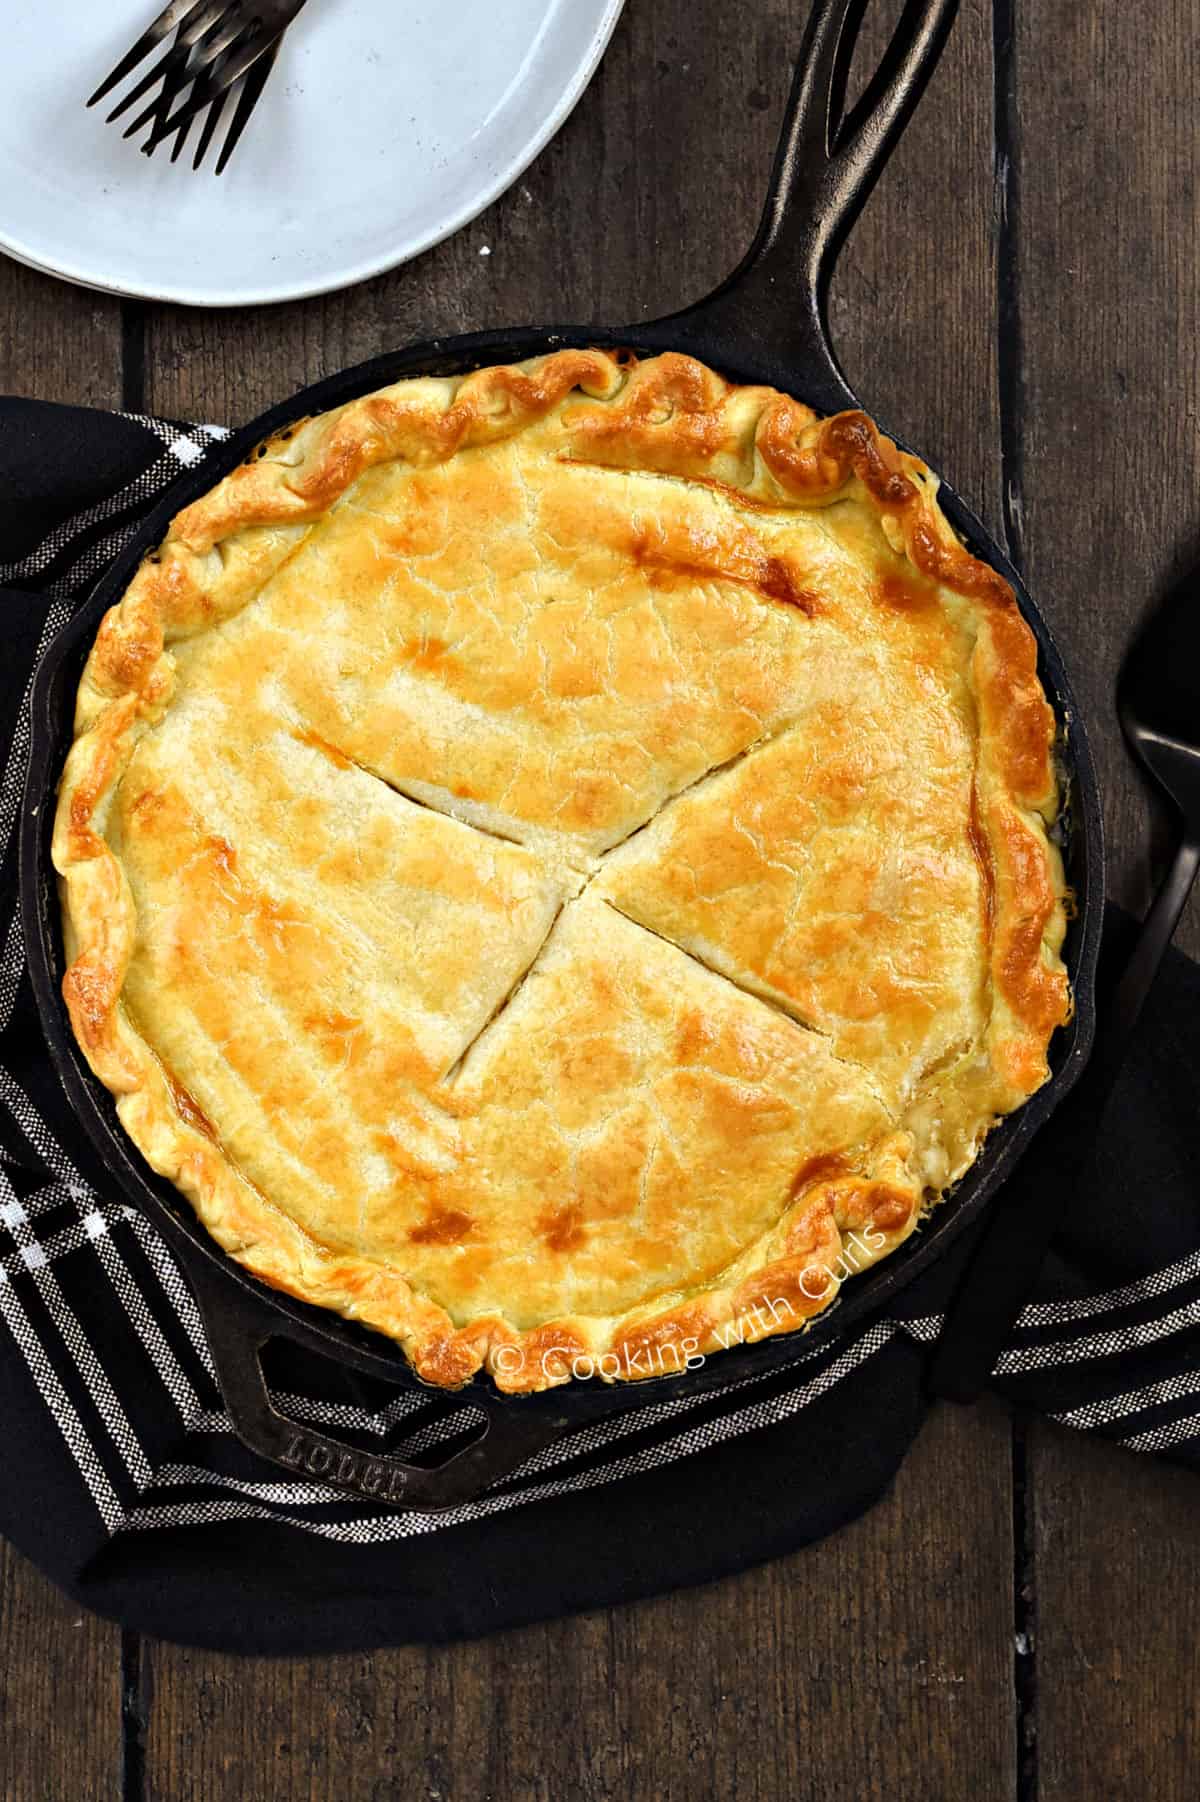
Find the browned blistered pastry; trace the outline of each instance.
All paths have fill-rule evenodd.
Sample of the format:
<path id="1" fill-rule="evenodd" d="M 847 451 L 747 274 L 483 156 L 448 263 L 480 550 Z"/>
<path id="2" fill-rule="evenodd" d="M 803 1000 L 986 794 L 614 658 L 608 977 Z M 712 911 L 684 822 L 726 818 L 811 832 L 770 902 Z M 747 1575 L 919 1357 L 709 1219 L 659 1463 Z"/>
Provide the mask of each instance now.
<path id="1" fill-rule="evenodd" d="M 1061 861 L 1047 833 L 1059 813 L 1053 718 L 1037 676 L 1035 644 L 1003 579 L 964 550 L 938 510 L 934 477 L 857 412 L 824 420 L 772 389 L 732 386 L 692 359 L 566 350 L 523 366 L 400 383 L 286 432 L 183 513 L 103 622 L 83 677 L 55 832 L 69 962 L 65 994 L 79 1042 L 145 1159 L 183 1191 L 223 1248 L 269 1283 L 393 1335 L 427 1381 L 457 1386 L 485 1366 L 505 1389 L 672 1370 L 731 1341 L 797 1328 L 832 1303 L 845 1276 L 893 1250 L 976 1156 L 988 1129 L 1046 1080 L 1048 1042 L 1068 1013 Z"/>

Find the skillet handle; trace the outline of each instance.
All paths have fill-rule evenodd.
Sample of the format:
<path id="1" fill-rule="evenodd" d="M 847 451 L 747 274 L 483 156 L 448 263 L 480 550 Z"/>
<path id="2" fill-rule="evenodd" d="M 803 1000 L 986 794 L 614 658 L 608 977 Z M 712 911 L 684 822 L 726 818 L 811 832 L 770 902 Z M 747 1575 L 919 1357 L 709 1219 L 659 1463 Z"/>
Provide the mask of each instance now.
<path id="1" fill-rule="evenodd" d="M 796 376 L 804 382 L 804 398 L 820 410 L 835 411 L 858 405 L 833 352 L 827 324 L 827 290 L 838 253 L 919 100 L 938 61 L 957 12 L 958 0 L 908 0 L 885 54 L 857 103 L 846 113 L 844 99 L 859 29 L 870 0 L 814 0 L 796 67 L 762 218 L 755 239 L 741 264 L 712 295 L 657 325 L 683 328 L 699 350 L 721 362 L 730 345 L 766 347 Z"/>
<path id="2" fill-rule="evenodd" d="M 237 1437 L 252 1451 L 298 1476 L 399 1508 L 437 1510 L 473 1500 L 543 1446 L 578 1424 L 553 1393 L 508 1399 L 484 1392 L 453 1397 L 430 1389 L 430 1400 L 455 1401 L 485 1415 L 484 1429 L 471 1442 L 436 1467 L 413 1465 L 392 1454 L 365 1452 L 311 1426 L 288 1419 L 271 1401 L 261 1367 L 261 1351 L 271 1338 L 293 1338 L 311 1350 L 311 1341 L 275 1310 L 257 1301 L 204 1259 L 193 1255 L 184 1260 L 208 1334 L 217 1379 Z"/>

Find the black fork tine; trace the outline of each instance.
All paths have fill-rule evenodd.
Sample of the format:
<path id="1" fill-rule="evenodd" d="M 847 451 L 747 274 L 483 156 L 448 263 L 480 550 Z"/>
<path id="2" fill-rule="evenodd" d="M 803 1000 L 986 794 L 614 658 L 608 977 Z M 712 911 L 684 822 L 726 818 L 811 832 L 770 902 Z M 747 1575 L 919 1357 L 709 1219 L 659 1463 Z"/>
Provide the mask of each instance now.
<path id="1" fill-rule="evenodd" d="M 248 72 L 261 57 L 268 52 L 281 36 L 280 29 L 267 30 L 258 25 L 250 28 L 225 51 L 211 74 L 211 96 L 227 92 L 240 77 Z M 156 144 L 201 110 L 209 101 L 192 97 L 184 101 L 157 130 L 152 131 L 147 147 L 151 152 Z"/>
<path id="2" fill-rule="evenodd" d="M 191 164 L 198 171 L 226 114 L 226 104 L 232 95 L 234 105 L 214 172 L 224 171 L 266 86 L 287 27 L 304 5 L 304 0 L 171 0 L 88 101 L 93 106 L 157 50 L 162 52 L 108 116 L 109 123 L 132 111 L 136 113 L 122 134 L 128 139 L 149 127 L 142 151 L 149 156 L 163 142 L 173 139 L 169 157 L 176 162 L 186 146 L 193 121 L 204 115 Z"/>
<path id="3" fill-rule="evenodd" d="M 165 80 L 154 103 L 156 115 L 160 119 L 164 119 L 169 111 L 173 97 L 180 89 L 180 85 L 186 78 L 186 73 L 180 76 L 180 84 L 172 80 Z M 172 161 L 181 152 L 186 135 L 186 131 L 179 134 L 172 152 Z M 175 47 L 183 49 L 184 65 L 190 52 L 182 43 L 182 29 L 176 34 Z"/>
<path id="4" fill-rule="evenodd" d="M 168 4 L 85 103 L 90 107 L 98 103 L 173 31 L 187 24 L 192 15 L 212 10 L 212 0 L 171 0 Z"/>
<path id="5" fill-rule="evenodd" d="M 184 67 L 193 60 L 208 36 L 221 27 L 230 9 L 229 0 L 200 0 L 180 24 L 173 42 L 166 53 L 106 117 L 106 123 L 112 123 L 161 79 L 162 89 L 153 106 L 140 115 L 125 131 L 125 137 L 134 135 L 154 112 L 162 110 L 160 103 L 178 98 L 189 81 Z M 240 16 L 242 0 L 232 0 L 232 11 Z"/>
<path id="6" fill-rule="evenodd" d="M 222 174 L 260 97 L 272 70 L 282 41 L 280 36 L 252 66 L 246 75 L 237 100 L 237 105 L 215 167 L 215 175 Z M 200 152 L 192 166 L 199 167 Z"/>
<path id="7" fill-rule="evenodd" d="M 192 161 L 193 171 L 200 168 L 216 130 L 229 95 L 223 92 L 212 99 L 206 116 L 203 123 L 199 139 Z"/>
<path id="8" fill-rule="evenodd" d="M 223 66 L 239 40 L 235 39 L 233 44 L 214 58 L 192 69 L 183 79 L 165 86 L 155 105 L 146 109 L 126 132 L 127 136 L 149 122 L 151 130 L 142 150 L 149 156 L 166 138 L 188 126 L 194 117 L 217 99 L 224 97 L 232 83 L 222 80 Z"/>
<path id="9" fill-rule="evenodd" d="M 203 91 L 208 107 L 192 162 L 193 171 L 199 169 L 207 152 L 233 88 L 214 93 L 211 78 L 205 78 Z M 239 118 L 241 113 L 241 99 L 240 95 L 232 129 L 240 134 Z M 273 50 L 260 62 L 269 64 L 275 55 Z M 247 80 L 252 80 L 260 64 L 256 64 Z M 186 124 L 182 131 L 188 131 Z"/>
<path id="10" fill-rule="evenodd" d="M 142 149 L 148 155 L 167 137 L 178 131 L 180 147 L 191 119 L 207 102 L 203 95 L 205 89 L 217 92 L 222 59 L 248 28 L 242 20 L 240 0 L 233 0 L 232 6 L 223 9 L 204 32 L 186 43 L 182 29 L 164 65 L 174 57 L 174 64 L 164 75 L 162 88 L 151 104 L 131 122 L 123 134 L 127 138 L 134 135 L 147 123 L 151 123 L 151 135 Z M 178 113 L 170 117 L 171 107 L 187 94 L 187 118 Z M 152 75 L 135 90 L 135 95 L 144 90 Z"/>
<path id="11" fill-rule="evenodd" d="M 151 124 L 151 136 L 143 147 L 147 154 L 177 127 L 178 121 L 172 123 L 167 119 L 170 108 L 190 85 L 190 78 L 183 73 L 179 79 L 165 78 L 162 88 L 149 105 L 127 125 L 122 135 L 127 139 L 134 136 L 147 124 Z"/>
<path id="12" fill-rule="evenodd" d="M 211 97 L 211 85 L 206 76 L 202 74 L 195 81 L 192 92 L 197 100 L 209 102 L 198 145 L 193 160 L 193 169 L 199 167 L 225 104 L 226 96 L 224 92 Z M 155 143 L 154 133 L 165 125 L 171 101 L 182 91 L 182 86 L 170 93 L 164 88 L 159 108 L 153 123 L 151 137 L 143 148 L 143 154 L 150 155 Z M 194 115 L 189 115 L 177 129 L 170 153 L 171 163 L 177 162 L 189 137 Z"/>
<path id="13" fill-rule="evenodd" d="M 161 79 L 164 91 L 175 88 L 174 72 L 186 62 L 187 50 L 177 39 L 169 47 L 164 55 L 106 116 L 106 123 L 113 123 Z"/>
<path id="14" fill-rule="evenodd" d="M 190 133 L 191 119 L 185 121 L 176 134 L 174 143 L 171 148 L 169 160 L 173 163 L 178 161 Z M 164 94 L 163 107 L 163 116 L 165 116 L 169 101 Z M 150 154 L 148 148 L 146 153 Z"/>

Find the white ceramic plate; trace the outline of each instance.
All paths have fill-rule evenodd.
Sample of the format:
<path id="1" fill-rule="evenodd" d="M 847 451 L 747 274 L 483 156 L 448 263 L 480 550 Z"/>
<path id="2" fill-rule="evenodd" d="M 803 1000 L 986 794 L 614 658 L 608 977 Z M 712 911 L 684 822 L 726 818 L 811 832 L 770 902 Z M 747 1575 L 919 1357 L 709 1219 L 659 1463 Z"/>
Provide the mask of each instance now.
<path id="1" fill-rule="evenodd" d="M 619 16 L 624 0 L 310 0 L 290 30 L 257 110 L 223 175 L 212 175 L 213 149 L 200 172 L 192 172 L 187 150 L 175 166 L 161 149 L 149 160 L 102 118 L 113 102 L 86 111 L 85 98 L 148 24 L 163 0 L 5 0 L 0 63 L 0 250 L 67 279 L 114 292 L 205 306 L 262 304 L 326 292 L 373 276 L 421 252 L 468 222 L 512 183 L 561 126 L 587 85 Z"/>

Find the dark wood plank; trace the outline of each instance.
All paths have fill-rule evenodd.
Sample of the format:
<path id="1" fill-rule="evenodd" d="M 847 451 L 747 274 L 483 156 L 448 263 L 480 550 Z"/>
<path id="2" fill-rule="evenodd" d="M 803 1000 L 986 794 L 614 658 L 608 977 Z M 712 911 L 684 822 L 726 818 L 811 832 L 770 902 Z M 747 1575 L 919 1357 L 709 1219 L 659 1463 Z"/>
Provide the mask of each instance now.
<path id="1" fill-rule="evenodd" d="M 684 1770 L 704 1794 L 858 1800 L 865 1794 L 1012 1796 L 1016 1744 L 1012 1684 L 1012 1556 L 1008 1425 L 1001 1412 L 944 1412 L 925 1433 L 892 1499 L 867 1520 L 795 1559 L 704 1590 L 456 1648 L 268 1665 L 152 1647 L 148 1793 L 176 1798 L 364 1796 L 647 1797 L 666 1793 Z M 352 293 L 256 316 L 152 312 L 147 329 L 147 397 L 160 410 L 213 418 L 241 417 L 305 380 L 410 337 L 507 321 L 654 316 L 706 290 L 737 260 L 754 227 L 802 13 L 790 0 L 763 0 L 749 29 L 714 0 L 630 5 L 598 80 L 557 142 L 512 192 L 457 238 L 410 266 Z M 934 88 L 848 251 L 832 303 L 841 353 L 866 398 L 996 517 L 998 496 L 993 273 L 990 244 L 991 96 L 989 9 L 970 3 Z M 936 342 L 926 325 L 931 300 L 939 310 Z"/>
<path id="2" fill-rule="evenodd" d="M 1112 684 L 1134 622 L 1200 546 L 1200 446 L 1195 427 L 1200 376 L 1194 330 L 1200 299 L 1195 119 L 1200 97 L 1193 8 L 1180 0 L 1135 15 L 1118 7 L 1082 8 L 1057 1 L 1022 10 L 1018 49 L 1021 196 L 1019 238 L 1025 341 L 1024 522 L 1029 572 L 1068 653 L 1091 717 L 1106 789 L 1112 891 L 1132 906 L 1143 906 L 1162 837 L 1162 817 L 1128 764 L 1111 713 Z M 1193 1797 L 1200 1760 L 1194 1711 L 1200 1542 L 1194 1478 L 1042 1425 L 1029 1435 L 1036 1600 L 1037 1740 L 1041 1802 Z M 1192 904 L 1183 942 L 1200 950 L 1200 907 Z"/>
<path id="3" fill-rule="evenodd" d="M 996 1481 L 1007 1442 L 1007 1419 L 992 1408 L 968 1424 L 947 1408 L 932 1419 L 890 1497 L 868 1518 L 820 1546 L 732 1580 L 631 1607 L 511 1632 L 474 1644 L 268 1664 L 156 1646 L 148 1649 L 154 1702 L 147 1748 L 149 1795 L 180 1802 L 212 1802 L 271 1795 L 275 1802 L 389 1802 L 390 1798 L 488 1796 L 495 1802 L 641 1802 L 676 1792 L 768 1802 L 802 1794 L 808 1802 L 862 1802 L 863 1796 L 973 1796 L 984 1802 L 1011 1797 L 1014 1737 L 1008 1711 L 1012 1639 L 995 1630 L 996 1598 L 1006 1598 L 1011 1579 L 1008 1490 Z"/>
<path id="4" fill-rule="evenodd" d="M 148 395 L 160 411 L 241 419 L 320 375 L 417 338 L 493 325 L 593 319 L 612 323 L 660 314 L 697 296 L 737 261 L 751 235 L 771 153 L 789 54 L 798 28 L 791 0 L 766 0 L 753 33 L 732 28 L 725 8 L 668 0 L 663 5 L 629 6 L 592 86 L 563 130 L 514 188 L 468 228 L 414 263 L 341 295 L 271 309 L 269 313 L 154 311 L 147 332 Z"/>
<path id="5" fill-rule="evenodd" d="M 146 331 L 147 405 L 172 415 L 240 422 L 304 383 L 393 346 L 438 333 L 565 319 L 619 322 L 659 316 L 705 293 L 738 261 L 755 229 L 801 23 L 795 0 L 762 0 L 747 31 L 715 0 L 660 0 L 655 6 L 629 5 L 593 85 L 559 136 L 512 190 L 463 232 L 408 266 L 345 293 L 257 313 L 152 309 Z M 989 511 L 996 492 L 995 314 L 989 203 L 991 156 L 990 8 L 981 0 L 969 0 L 935 83 L 843 257 L 831 302 L 834 328 L 845 364 L 867 402 Z M 863 60 L 880 47 L 893 4 L 878 6 L 864 35 Z M 930 340 L 930 304 L 937 309 L 938 340 Z"/>
<path id="6" fill-rule="evenodd" d="M 121 1795 L 122 1750 L 120 1631 L 67 1602 L 33 1567 L 0 1541 L 0 1795 L 8 1802 L 82 1802 L 86 1798 L 114 1798 Z"/>
<path id="7" fill-rule="evenodd" d="M 1113 720 L 1112 687 L 1131 629 L 1173 576 L 1200 553 L 1200 368 L 1194 326 L 1200 307 L 1199 206 L 1195 137 L 1200 67 L 1195 51 L 1195 13 L 1188 0 L 1173 0 L 1139 15 L 1120 7 L 1084 8 L 1054 0 L 1035 9 L 1022 9 L 1018 48 L 1021 177 L 1020 276 L 1025 333 L 1025 532 L 1030 578 L 1059 632 L 1092 720 L 1106 793 L 1114 894 L 1140 907 L 1149 893 L 1152 804 L 1129 763 Z M 1200 905 L 1192 904 L 1182 943 L 1200 951 Z"/>
<path id="8" fill-rule="evenodd" d="M 112 298 L 67 285 L 0 256 L 0 390 L 41 399 L 99 406 L 121 405 L 121 340 L 120 303 Z"/>
<path id="9" fill-rule="evenodd" d="M 1036 1656 L 1039 1802 L 1079 1802 L 1086 1797 L 1111 1802 L 1194 1802 L 1200 1765 L 1200 1727 L 1195 1704 L 1200 1623 L 1200 1545 L 1195 1474 L 1137 1454 L 1121 1452 L 1061 1429 L 1040 1425 L 1032 1436 L 1033 1514 L 1037 1593 Z"/>
<path id="10" fill-rule="evenodd" d="M 992 173 L 991 6 L 984 0 L 963 0 L 956 26 L 929 89 L 843 253 L 831 292 L 830 323 L 846 374 L 867 409 L 928 460 L 971 503 L 994 532 L 1000 528 L 996 346 L 997 315 Z M 879 47 L 885 22 L 901 9 L 897 1 L 871 12 L 863 42 Z"/>

